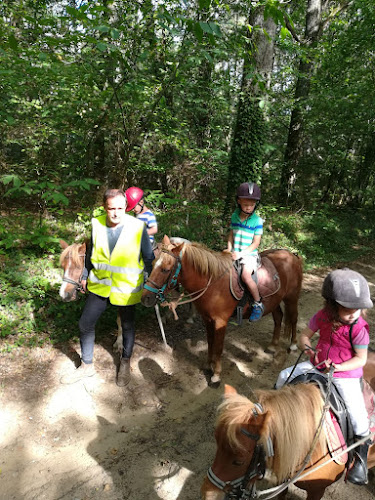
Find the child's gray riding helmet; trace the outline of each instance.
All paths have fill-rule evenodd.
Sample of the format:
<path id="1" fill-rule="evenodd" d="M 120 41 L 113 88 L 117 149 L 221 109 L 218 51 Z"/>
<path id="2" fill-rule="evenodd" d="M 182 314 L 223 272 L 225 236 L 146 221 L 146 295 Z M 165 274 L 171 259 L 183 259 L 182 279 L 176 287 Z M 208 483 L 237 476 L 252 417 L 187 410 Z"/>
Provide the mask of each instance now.
<path id="1" fill-rule="evenodd" d="M 370 292 L 368 284 L 365 278 L 359 273 L 347 268 L 335 270 L 328 274 L 324 281 L 322 289 L 322 296 L 326 299 L 330 299 L 335 301 L 342 306 L 349 309 L 366 309 L 374 307 L 370 296 Z"/>

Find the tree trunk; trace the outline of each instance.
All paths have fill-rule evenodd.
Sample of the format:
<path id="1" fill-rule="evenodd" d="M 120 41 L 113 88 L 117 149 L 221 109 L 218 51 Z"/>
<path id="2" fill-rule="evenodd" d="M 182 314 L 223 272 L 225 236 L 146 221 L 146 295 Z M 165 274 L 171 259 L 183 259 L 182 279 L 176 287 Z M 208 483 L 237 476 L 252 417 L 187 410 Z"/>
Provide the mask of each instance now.
<path id="1" fill-rule="evenodd" d="M 237 110 L 237 116 L 234 131 L 228 172 L 227 193 L 225 208 L 225 214 L 229 213 L 233 207 L 234 194 L 238 185 L 244 181 L 261 182 L 263 148 L 266 131 L 266 121 L 263 109 L 260 105 L 260 101 L 267 101 L 266 93 L 262 88 L 269 86 L 274 54 L 274 41 L 276 26 L 272 18 L 264 19 L 264 7 L 251 10 L 248 24 L 252 27 L 262 28 L 247 34 L 250 40 L 251 48 L 248 53 L 248 57 L 244 60 L 241 87 L 241 96 L 238 101 Z M 248 77 L 251 72 L 255 74 L 258 79 Z M 269 38 L 264 35 L 263 28 L 268 33 Z M 259 80 L 263 85 L 258 85 Z"/>
<path id="2" fill-rule="evenodd" d="M 287 205 L 294 201 L 295 193 L 295 185 L 298 173 L 298 165 L 304 153 L 304 117 L 306 109 L 306 101 L 309 95 L 310 89 L 310 82 L 315 63 L 307 53 L 308 57 L 300 60 L 298 72 L 298 76 L 294 99 L 294 107 L 291 114 L 287 143 L 284 155 L 279 191 L 279 202 L 283 204 Z M 307 6 L 306 19 L 305 38 L 304 45 L 307 50 L 315 46 L 321 35 L 322 29 L 322 0 L 308 0 Z"/>

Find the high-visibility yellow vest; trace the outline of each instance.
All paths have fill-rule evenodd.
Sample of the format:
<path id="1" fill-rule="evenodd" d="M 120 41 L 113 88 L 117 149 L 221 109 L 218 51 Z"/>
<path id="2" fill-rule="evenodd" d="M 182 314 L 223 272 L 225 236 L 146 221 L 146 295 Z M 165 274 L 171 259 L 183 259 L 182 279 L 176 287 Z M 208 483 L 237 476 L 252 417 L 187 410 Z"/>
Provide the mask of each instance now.
<path id="1" fill-rule="evenodd" d="M 88 290 L 93 293 L 102 297 L 108 297 L 111 304 L 123 306 L 139 303 L 141 299 L 144 278 L 143 277 L 144 264 L 141 254 L 141 241 L 144 228 L 144 223 L 129 215 L 125 214 L 124 219 L 124 225 L 117 242 L 111 254 L 109 252 L 106 221 L 106 214 L 92 219 L 92 236 L 93 246 L 91 260 L 93 267 L 88 278 Z"/>

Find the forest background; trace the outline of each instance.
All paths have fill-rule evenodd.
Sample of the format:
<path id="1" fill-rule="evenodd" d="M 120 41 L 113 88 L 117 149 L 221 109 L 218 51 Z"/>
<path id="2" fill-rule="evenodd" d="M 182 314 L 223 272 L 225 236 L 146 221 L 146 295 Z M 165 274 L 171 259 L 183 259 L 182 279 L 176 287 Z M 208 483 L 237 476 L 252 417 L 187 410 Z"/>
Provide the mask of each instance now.
<path id="1" fill-rule="evenodd" d="M 286 247 L 303 255 L 306 268 L 348 262 L 374 249 L 375 211 L 374 171 L 375 155 L 375 3 L 371 0 L 333 1 L 314 0 L 266 1 L 232 0 L 150 0 L 92 1 L 4 0 L 0 6 L 0 196 L 0 336 L 4 338 L 3 349 L 61 341 L 77 334 L 75 325 L 81 311 L 81 302 L 62 306 L 57 295 L 61 277 L 58 260 L 60 238 L 80 242 L 89 232 L 91 218 L 101 204 L 102 192 L 108 187 L 141 186 L 159 221 L 159 240 L 164 233 L 206 243 L 213 250 L 224 249 L 237 186 L 247 180 L 261 184 L 262 200 L 259 212 L 266 222 L 261 248 Z"/>

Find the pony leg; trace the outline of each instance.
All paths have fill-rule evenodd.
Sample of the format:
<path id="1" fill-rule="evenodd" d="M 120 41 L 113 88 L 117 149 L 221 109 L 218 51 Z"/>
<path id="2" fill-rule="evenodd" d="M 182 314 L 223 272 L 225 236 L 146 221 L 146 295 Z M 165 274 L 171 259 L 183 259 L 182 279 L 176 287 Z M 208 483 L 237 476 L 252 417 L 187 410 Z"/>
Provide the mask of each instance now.
<path id="1" fill-rule="evenodd" d="M 272 314 L 274 322 L 274 328 L 272 340 L 271 344 L 265 349 L 265 352 L 273 354 L 275 354 L 279 345 L 279 344 L 283 314 L 283 313 L 281 308 L 279 304 L 272 312 Z"/>
<path id="2" fill-rule="evenodd" d="M 190 324 L 194 324 L 195 320 L 197 316 L 197 314 L 196 309 L 192 303 L 190 303 L 189 306 L 189 316 L 187 320 L 186 319 L 186 323 Z"/>
<path id="3" fill-rule="evenodd" d="M 123 345 L 123 339 L 122 334 L 121 319 L 119 313 L 117 315 L 117 325 L 118 329 L 117 338 L 114 344 L 113 345 L 113 351 L 118 352 L 122 357 Z"/>
<path id="4" fill-rule="evenodd" d="M 226 331 L 227 322 L 220 320 L 208 320 L 205 322 L 206 326 L 208 347 L 208 362 L 209 368 L 213 374 L 210 380 L 210 385 L 219 385 L 221 381 L 222 364 L 221 361 L 224 344 L 224 339 Z"/>
<path id="5" fill-rule="evenodd" d="M 298 311 L 297 306 L 298 301 L 298 297 L 293 298 L 295 299 L 289 300 L 284 300 L 285 308 L 285 319 L 284 321 L 285 325 L 284 332 L 284 336 L 290 339 L 290 344 L 289 351 L 297 351 L 297 337 L 296 333 L 297 329 Z"/>

